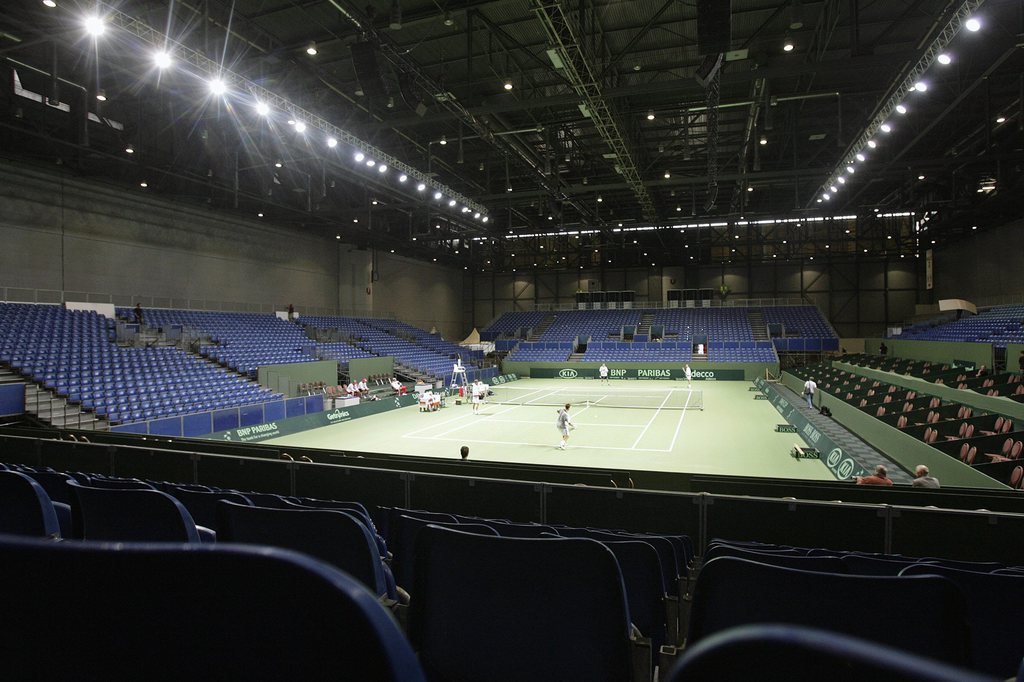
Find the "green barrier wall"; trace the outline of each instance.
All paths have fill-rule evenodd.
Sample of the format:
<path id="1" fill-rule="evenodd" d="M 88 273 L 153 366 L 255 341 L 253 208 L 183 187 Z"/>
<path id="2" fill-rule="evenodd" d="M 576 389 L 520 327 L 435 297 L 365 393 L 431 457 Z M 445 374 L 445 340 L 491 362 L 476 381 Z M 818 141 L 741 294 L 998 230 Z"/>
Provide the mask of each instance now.
<path id="1" fill-rule="evenodd" d="M 260 385 L 291 397 L 297 396 L 299 392 L 297 388 L 300 384 L 308 384 L 321 382 L 325 385 L 337 385 L 338 364 L 335 360 L 323 360 L 312 362 L 283 364 L 262 366 L 258 368 L 257 378 Z"/>
<path id="2" fill-rule="evenodd" d="M 1006 362 L 1007 370 L 1013 372 L 1020 372 L 1024 373 L 1024 367 L 1021 363 L 1021 353 L 1024 352 L 1024 344 L 1008 344 L 1006 351 Z"/>
<path id="3" fill-rule="evenodd" d="M 417 395 L 405 395 L 374 401 L 361 402 L 357 405 L 332 409 L 302 416 L 256 425 L 212 433 L 201 439 L 249 443 L 253 443 L 316 428 L 344 422 L 363 417 L 417 404 L 418 399 Z"/>
<path id="4" fill-rule="evenodd" d="M 503 373 L 514 373 L 521 377 L 544 378 L 597 378 L 601 362 L 527 362 L 505 361 L 501 365 Z M 777 363 L 691 363 L 694 381 L 711 380 L 741 380 L 750 381 L 764 376 L 767 369 L 777 374 L 779 368 Z M 613 362 L 608 364 L 611 378 L 624 379 L 655 379 L 678 380 L 683 378 L 683 363 Z"/>
<path id="5" fill-rule="evenodd" d="M 349 375 L 350 377 L 359 379 L 381 374 L 389 376 L 393 376 L 394 358 L 389 356 L 383 356 L 381 357 L 352 359 L 348 361 Z"/>
<path id="6" fill-rule="evenodd" d="M 987 343 L 977 343 L 884 339 L 888 349 L 888 355 L 894 357 L 943 363 L 952 363 L 956 360 L 972 362 L 976 365 L 984 365 L 990 369 L 993 367 L 993 352 L 992 345 Z M 878 354 L 882 339 L 865 339 L 865 353 Z"/>
<path id="7" fill-rule="evenodd" d="M 1007 487 L 982 473 L 966 466 L 950 456 L 899 430 L 824 391 L 818 390 L 818 404 L 826 406 L 831 410 L 835 420 L 877 449 L 908 472 L 912 473 L 918 464 L 927 465 L 931 474 L 939 479 L 942 485 L 974 488 L 1003 489 Z M 883 381 L 900 385 L 892 379 L 904 377 L 835 362 L 836 367 L 867 376 Z M 793 390 L 802 391 L 803 381 L 788 373 L 784 373 L 783 382 Z"/>

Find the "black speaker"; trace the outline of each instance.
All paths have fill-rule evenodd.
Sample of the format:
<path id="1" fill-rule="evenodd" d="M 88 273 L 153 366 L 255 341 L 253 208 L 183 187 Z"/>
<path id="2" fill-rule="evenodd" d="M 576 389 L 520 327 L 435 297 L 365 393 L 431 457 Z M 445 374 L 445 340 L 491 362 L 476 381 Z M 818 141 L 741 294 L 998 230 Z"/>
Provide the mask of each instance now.
<path id="1" fill-rule="evenodd" d="M 731 0 L 697 0 L 697 25 L 698 51 L 699 55 L 710 55 L 728 52 L 730 48 L 731 36 Z"/>
<path id="2" fill-rule="evenodd" d="M 359 42 L 351 44 L 351 51 L 353 66 L 361 88 L 365 96 L 372 99 L 382 99 L 386 97 L 387 92 L 378 63 L 376 45 L 371 42 Z"/>

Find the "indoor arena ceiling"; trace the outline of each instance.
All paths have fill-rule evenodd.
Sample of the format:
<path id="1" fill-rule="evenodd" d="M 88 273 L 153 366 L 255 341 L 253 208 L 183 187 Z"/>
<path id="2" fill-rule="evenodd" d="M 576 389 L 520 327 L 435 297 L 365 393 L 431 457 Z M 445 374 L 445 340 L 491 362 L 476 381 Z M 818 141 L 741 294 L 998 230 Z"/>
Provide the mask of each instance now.
<path id="1" fill-rule="evenodd" d="M 1019 216 L 1021 184 L 1024 3 L 1019 0 L 370 0 L 126 0 L 112 4 L 66 0 L 5 0 L 0 7 L 0 51 L 8 80 L 0 97 L 0 139 L 3 155 L 37 163 L 60 164 L 69 172 L 268 221 L 301 225 L 347 241 L 485 271 L 524 267 L 640 266 L 821 257 L 905 257 Z M 226 92 L 211 95 L 208 81 L 220 76 Z M 160 47 L 171 64 L 159 69 L 152 59 Z M 98 18 L 104 32 L 92 36 L 85 24 Z"/>

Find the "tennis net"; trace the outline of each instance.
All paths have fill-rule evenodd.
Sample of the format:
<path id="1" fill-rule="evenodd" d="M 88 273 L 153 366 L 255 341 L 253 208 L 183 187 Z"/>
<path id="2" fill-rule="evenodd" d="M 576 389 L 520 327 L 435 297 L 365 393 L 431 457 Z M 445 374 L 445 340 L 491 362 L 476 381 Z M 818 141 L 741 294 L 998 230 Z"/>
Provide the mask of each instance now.
<path id="1" fill-rule="evenodd" d="M 505 385 L 491 386 L 488 401 L 503 404 L 550 406 L 562 406 L 567 403 L 578 406 L 674 410 L 695 409 L 704 410 L 703 393 L 701 389 L 671 389 L 660 391 L 622 389 L 599 391 L 585 391 L 557 388 L 533 388 Z"/>

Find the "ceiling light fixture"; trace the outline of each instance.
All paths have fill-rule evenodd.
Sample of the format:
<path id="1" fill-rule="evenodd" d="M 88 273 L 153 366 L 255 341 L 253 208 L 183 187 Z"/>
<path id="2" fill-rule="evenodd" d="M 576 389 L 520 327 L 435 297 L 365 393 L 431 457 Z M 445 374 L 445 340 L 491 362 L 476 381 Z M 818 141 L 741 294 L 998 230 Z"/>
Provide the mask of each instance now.
<path id="1" fill-rule="evenodd" d="M 943 65 L 948 65 L 952 62 L 952 58 L 949 54 L 945 53 L 941 53 L 936 58 L 939 63 Z"/>
<path id="2" fill-rule="evenodd" d="M 96 92 L 95 96 L 98 101 L 103 102 L 107 101 L 107 97 L 104 89 L 100 87 Z"/>
<path id="3" fill-rule="evenodd" d="M 650 109 L 647 114 L 647 120 L 653 120 L 655 119 L 655 115 L 653 109 Z"/>
<path id="4" fill-rule="evenodd" d="M 306 48 L 306 53 L 310 56 L 314 56 L 318 54 L 317 46 L 315 41 L 310 41 Z"/>
<path id="5" fill-rule="evenodd" d="M 97 37 L 101 35 L 105 32 L 105 23 L 103 19 L 97 16 L 91 16 L 85 19 L 84 25 L 87 32 L 94 37 Z"/>
<path id="6" fill-rule="evenodd" d="M 964 24 L 966 29 L 971 32 L 977 32 L 981 27 L 981 22 L 976 18 L 971 17 Z"/>
<path id="7" fill-rule="evenodd" d="M 169 53 L 165 51 L 161 51 L 154 54 L 153 59 L 155 65 L 160 69 L 166 69 L 170 67 L 172 63 L 172 59 Z"/>

